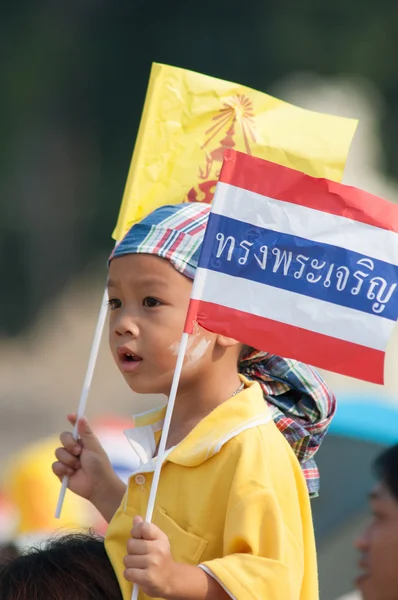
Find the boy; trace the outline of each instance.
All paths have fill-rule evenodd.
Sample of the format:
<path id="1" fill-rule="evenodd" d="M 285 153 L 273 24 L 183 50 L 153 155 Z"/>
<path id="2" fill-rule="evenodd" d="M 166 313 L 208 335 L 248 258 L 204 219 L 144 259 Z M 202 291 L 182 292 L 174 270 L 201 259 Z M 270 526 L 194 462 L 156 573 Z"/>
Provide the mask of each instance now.
<path id="1" fill-rule="evenodd" d="M 70 475 L 70 489 L 90 499 L 110 523 L 107 534 L 107 549 L 126 600 L 130 598 L 133 581 L 140 586 L 140 600 L 148 597 L 191 600 L 218 599 L 316 600 L 318 596 L 316 556 L 308 491 L 316 493 L 317 471 L 310 462 L 334 413 L 335 399 L 317 374 L 311 368 L 262 353 L 250 352 L 236 341 L 198 328 L 190 340 L 175 405 L 152 524 L 143 523 L 165 410 L 152 411 L 135 418 L 135 428 L 126 434 L 143 464 L 130 478 L 127 489 L 118 481 L 85 420 L 79 422 L 80 445 L 66 432 L 60 437 L 64 447 L 56 451 L 58 462 L 52 467 L 57 476 Z M 131 229 L 111 255 L 109 268 L 110 344 L 113 357 L 131 389 L 139 393 L 169 393 L 198 258 L 210 208 L 199 203 L 161 207 Z M 302 472 L 292 447 L 304 465 Z"/>

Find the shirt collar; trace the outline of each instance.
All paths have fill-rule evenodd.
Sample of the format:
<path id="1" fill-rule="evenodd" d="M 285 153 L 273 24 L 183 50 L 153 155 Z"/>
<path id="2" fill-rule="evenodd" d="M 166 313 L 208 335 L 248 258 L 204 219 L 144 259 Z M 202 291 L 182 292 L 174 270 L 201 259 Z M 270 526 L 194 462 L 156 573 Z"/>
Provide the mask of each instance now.
<path id="1" fill-rule="evenodd" d="M 194 428 L 178 445 L 168 451 L 165 460 L 184 466 L 197 466 L 219 452 L 225 443 L 243 431 L 268 422 L 273 418 L 264 400 L 262 390 L 258 383 L 250 381 L 241 376 L 246 388 L 217 407 L 201 421 Z M 128 440 L 143 464 L 156 462 L 152 458 L 161 433 L 166 406 L 136 415 L 134 419 L 134 429 L 125 431 Z"/>

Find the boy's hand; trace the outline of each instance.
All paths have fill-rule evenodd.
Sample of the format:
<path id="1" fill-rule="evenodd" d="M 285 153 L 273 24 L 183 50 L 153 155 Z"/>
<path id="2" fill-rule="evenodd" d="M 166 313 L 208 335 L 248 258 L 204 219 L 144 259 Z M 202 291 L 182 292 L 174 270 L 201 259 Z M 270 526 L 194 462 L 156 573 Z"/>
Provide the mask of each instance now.
<path id="1" fill-rule="evenodd" d="M 78 442 L 74 439 L 71 432 L 63 432 L 60 437 L 62 445 L 55 452 L 57 460 L 52 466 L 53 473 L 61 480 L 65 476 L 69 476 L 69 489 L 78 495 L 91 501 L 103 515 L 105 519 L 109 522 L 120 503 L 125 490 L 125 486 L 116 475 L 105 451 L 91 429 L 87 420 L 83 417 L 78 424 Z M 68 415 L 68 419 L 71 425 L 75 425 L 77 414 Z"/>
<path id="2" fill-rule="evenodd" d="M 123 575 L 127 581 L 137 584 L 147 596 L 154 598 L 163 598 L 167 600 L 229 600 L 230 596 L 219 584 L 216 580 L 200 568 L 191 565 L 176 563 L 172 558 L 168 536 L 153 524 L 143 522 L 142 517 L 135 517 L 133 522 L 132 537 L 127 543 L 127 554 L 124 559 L 125 570 Z"/>
<path id="3" fill-rule="evenodd" d="M 169 540 L 167 536 L 154 524 L 144 522 L 141 517 L 135 517 L 133 523 L 133 528 L 131 531 L 132 538 L 127 541 L 127 554 L 124 559 L 124 564 L 126 568 L 124 572 L 124 576 L 127 581 L 138 584 L 144 593 L 150 597 L 167 597 L 169 593 L 169 585 L 173 577 L 173 573 L 176 569 L 177 565 L 174 561 L 171 554 Z"/>

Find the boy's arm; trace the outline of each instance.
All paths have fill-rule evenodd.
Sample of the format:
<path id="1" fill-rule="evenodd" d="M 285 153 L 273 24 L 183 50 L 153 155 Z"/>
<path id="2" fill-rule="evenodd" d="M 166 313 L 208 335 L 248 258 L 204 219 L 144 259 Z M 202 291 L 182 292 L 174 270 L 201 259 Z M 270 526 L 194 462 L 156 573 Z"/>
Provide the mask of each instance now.
<path id="1" fill-rule="evenodd" d="M 172 576 L 170 578 L 170 590 L 169 594 L 164 596 L 165 600 L 230 600 L 231 597 L 214 578 L 210 576 L 201 568 L 189 565 L 175 563 Z"/>
<path id="2" fill-rule="evenodd" d="M 200 567 L 228 591 L 230 598 L 261 600 L 265 598 L 269 600 L 298 600 L 302 598 L 309 600 L 318 600 L 318 588 L 316 556 L 311 515 L 304 505 L 303 512 L 293 501 L 289 507 L 291 497 L 283 506 L 272 490 L 260 490 L 243 497 L 228 513 L 224 535 L 224 557 L 204 562 Z M 285 510 L 290 510 L 298 521 L 294 533 L 286 524 Z M 303 503 L 308 507 L 308 494 Z"/>
<path id="3" fill-rule="evenodd" d="M 101 514 L 107 523 L 111 521 L 115 513 L 120 505 L 126 490 L 126 485 L 114 473 L 114 477 L 103 482 L 96 488 L 89 500 Z"/>

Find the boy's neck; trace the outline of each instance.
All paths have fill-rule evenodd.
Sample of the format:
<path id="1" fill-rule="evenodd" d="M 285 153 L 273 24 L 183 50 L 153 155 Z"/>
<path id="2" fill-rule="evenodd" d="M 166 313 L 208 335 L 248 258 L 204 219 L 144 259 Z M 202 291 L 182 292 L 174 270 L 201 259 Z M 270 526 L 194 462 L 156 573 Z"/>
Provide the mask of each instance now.
<path id="1" fill-rule="evenodd" d="M 194 390 L 181 388 L 177 395 L 166 447 L 168 449 L 176 445 L 184 439 L 193 429 L 200 422 L 218 406 L 229 399 L 239 388 L 241 384 L 237 371 L 227 377 L 224 375 L 221 379 L 218 375 L 214 377 L 206 376 L 196 384 Z"/>

